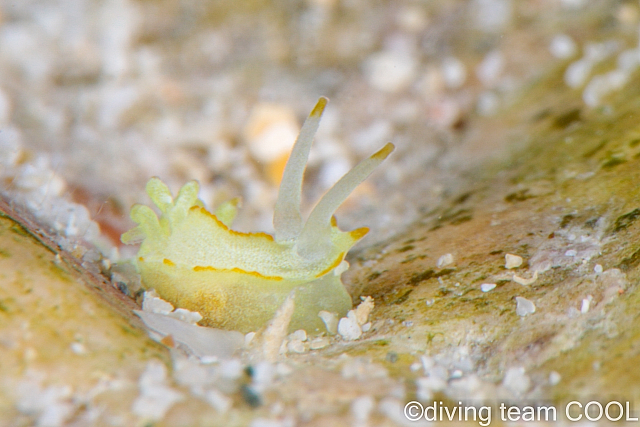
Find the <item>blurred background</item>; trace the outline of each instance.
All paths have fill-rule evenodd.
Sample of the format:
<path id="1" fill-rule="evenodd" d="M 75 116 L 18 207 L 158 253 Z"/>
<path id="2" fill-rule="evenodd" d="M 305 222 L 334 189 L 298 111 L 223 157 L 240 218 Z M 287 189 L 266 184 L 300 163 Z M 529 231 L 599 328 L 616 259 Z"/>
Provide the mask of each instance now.
<path id="1" fill-rule="evenodd" d="M 567 84 L 584 85 L 599 60 L 637 44 L 638 3 L 623 1 L 545 0 L 399 1 L 325 0 L 291 1 L 108 0 L 0 1 L 0 160 L 3 190 L 27 205 L 58 232 L 95 240 L 97 229 L 86 221 L 92 217 L 112 245 L 130 224 L 127 213 L 132 203 L 147 201 L 143 187 L 150 176 L 160 176 L 175 191 L 189 178 L 201 182 L 203 199 L 210 207 L 239 194 L 245 202 L 236 226 L 240 230 L 270 230 L 272 209 L 284 163 L 302 122 L 320 95 L 331 100 L 317 135 L 306 176 L 305 210 L 354 164 L 391 140 L 397 147 L 395 154 L 352 197 L 339 214 L 343 228 L 356 227 L 366 217 L 379 239 L 392 234 L 465 185 L 465 172 L 491 158 L 508 155 L 527 141 L 513 141 L 512 147 L 500 145 L 475 127 L 478 118 L 496 117 L 516 103 L 522 90 L 553 67 L 564 66 L 580 58 L 591 58 Z M 493 121 L 496 131 L 510 124 Z"/>

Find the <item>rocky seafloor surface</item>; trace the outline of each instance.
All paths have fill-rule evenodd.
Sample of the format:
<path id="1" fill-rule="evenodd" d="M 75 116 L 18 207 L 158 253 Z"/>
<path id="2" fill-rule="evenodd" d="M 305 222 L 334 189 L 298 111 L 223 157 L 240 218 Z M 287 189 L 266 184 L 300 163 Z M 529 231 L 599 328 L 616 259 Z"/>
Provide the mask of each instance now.
<path id="1" fill-rule="evenodd" d="M 640 408 L 637 313 L 640 219 L 638 89 L 640 7 L 636 2 L 560 0 L 533 1 L 479 0 L 468 2 L 378 2 L 315 0 L 306 2 L 80 1 L 0 3 L 0 172 L 3 196 L 0 241 L 0 424 L 12 426 L 207 426 L 424 425 L 426 420 L 410 421 L 402 410 L 408 402 L 468 410 L 474 424 L 490 422 L 479 408 L 492 406 L 490 424 L 501 424 L 499 404 L 556 408 L 558 422 L 564 422 L 567 402 L 617 402 Z M 235 195 L 244 198 L 237 229 L 269 231 L 279 177 L 302 120 L 321 94 L 331 98 L 311 155 L 304 188 L 305 209 L 358 161 L 390 139 L 398 149 L 338 212 L 338 222 L 346 229 L 369 225 L 373 231 L 348 257 L 352 267 L 342 277 L 359 310 L 338 334 L 315 337 L 277 327 L 243 339 L 248 343 L 232 357 L 211 345 L 219 339 L 193 325 L 198 316 L 177 310 L 142 290 L 126 260 L 136 251 L 119 243 L 119 235 L 132 226 L 127 214 L 132 203 L 145 201 L 144 186 L 150 176 L 159 175 L 174 191 L 188 179 L 199 179 L 203 201 L 211 207 Z M 184 320 L 196 337 L 146 329 L 134 309 L 151 315 Z"/>

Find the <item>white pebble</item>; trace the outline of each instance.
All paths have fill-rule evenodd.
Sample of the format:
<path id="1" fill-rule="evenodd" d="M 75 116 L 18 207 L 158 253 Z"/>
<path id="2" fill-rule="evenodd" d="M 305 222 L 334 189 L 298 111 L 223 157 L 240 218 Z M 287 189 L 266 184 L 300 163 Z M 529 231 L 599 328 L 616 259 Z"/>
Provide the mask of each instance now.
<path id="1" fill-rule="evenodd" d="M 83 355 L 87 353 L 87 350 L 85 346 L 81 343 L 77 342 L 73 342 L 70 346 L 72 352 L 78 355 Z"/>
<path id="2" fill-rule="evenodd" d="M 489 87 L 493 87 L 496 85 L 504 67 L 504 56 L 500 51 L 494 50 L 486 55 L 482 62 L 478 66 L 476 69 L 476 74 L 484 86 Z"/>
<path id="3" fill-rule="evenodd" d="M 598 106 L 603 98 L 611 93 L 620 89 L 626 84 L 629 78 L 629 74 L 627 71 L 619 70 L 614 70 L 607 73 L 593 77 L 592 80 L 588 83 L 583 92 L 583 100 L 588 106 L 593 107 Z"/>
<path id="4" fill-rule="evenodd" d="M 572 249 L 571 250 L 567 250 L 565 253 L 565 256 L 571 257 L 575 257 L 577 255 L 577 251 Z"/>
<path id="5" fill-rule="evenodd" d="M 338 324 L 338 332 L 344 340 L 350 341 L 358 339 L 362 335 L 362 331 L 356 319 L 354 311 L 350 310 L 347 315 L 347 317 L 341 318 Z"/>
<path id="6" fill-rule="evenodd" d="M 516 297 L 516 304 L 517 302 L 516 310 L 516 314 L 519 316 L 524 317 L 535 312 L 536 308 L 533 302 L 525 298 L 521 297 Z"/>
<path id="7" fill-rule="evenodd" d="M 479 114 L 483 116 L 490 116 L 496 113 L 498 109 L 500 102 L 499 97 L 492 91 L 488 90 L 479 94 L 476 107 Z"/>
<path id="8" fill-rule="evenodd" d="M 375 401 L 373 397 L 368 395 L 357 397 L 351 404 L 351 413 L 357 424 L 362 424 L 367 422 L 369 418 L 370 414 L 373 409 L 375 405 Z"/>
<path id="9" fill-rule="evenodd" d="M 367 60 L 364 67 L 366 78 L 370 85 L 381 91 L 391 93 L 396 93 L 407 88 L 415 78 L 417 68 L 417 64 L 414 58 L 410 55 L 406 53 L 390 51 L 381 51 L 370 56 Z"/>
<path id="10" fill-rule="evenodd" d="M 459 369 L 457 369 L 453 371 L 450 376 L 450 379 L 457 379 L 462 378 L 463 374 L 463 372 Z"/>
<path id="11" fill-rule="evenodd" d="M 505 257 L 505 268 L 507 269 L 511 269 L 516 268 L 522 265 L 523 261 L 522 257 L 521 257 L 517 255 L 510 254 L 506 254 Z"/>
<path id="12" fill-rule="evenodd" d="M 603 266 L 599 264 L 596 264 L 595 268 L 594 266 L 594 272 L 597 274 L 601 274 L 603 271 Z"/>
<path id="13" fill-rule="evenodd" d="M 554 371 L 551 371 L 549 375 L 549 381 L 550 385 L 556 385 L 560 382 L 561 378 L 561 376 L 558 372 Z"/>
<path id="14" fill-rule="evenodd" d="M 361 328 L 363 332 L 367 332 L 371 329 L 372 325 L 372 323 L 370 322 L 368 322 L 363 325 L 362 326 Z"/>
<path id="15" fill-rule="evenodd" d="M 261 393 L 268 388 L 272 386 L 276 373 L 276 369 L 274 365 L 266 361 L 261 361 L 253 366 L 253 384 L 252 382 L 253 389 L 259 393 Z"/>
<path id="16" fill-rule="evenodd" d="M 374 307 L 374 299 L 369 296 L 361 297 L 362 301 L 355 310 L 355 317 L 359 325 L 361 326 L 367 323 L 369 315 L 371 311 Z"/>
<path id="17" fill-rule="evenodd" d="M 301 329 L 299 329 L 289 335 L 289 339 L 292 340 L 298 340 L 302 342 L 306 341 L 307 339 L 307 334 L 305 330 Z"/>
<path id="18" fill-rule="evenodd" d="M 574 62 L 569 65 L 565 71 L 564 76 L 564 80 L 566 85 L 572 88 L 577 88 L 585 83 L 594 65 L 595 64 L 591 61 L 584 58 Z"/>
<path id="19" fill-rule="evenodd" d="M 496 288 L 497 285 L 493 283 L 486 283 L 481 285 L 481 291 L 486 293 Z"/>
<path id="20" fill-rule="evenodd" d="M 625 71 L 631 72 L 635 70 L 640 64 L 640 51 L 638 48 L 634 48 L 623 51 L 618 57 L 617 60 L 618 69 Z"/>
<path id="21" fill-rule="evenodd" d="M 448 57 L 443 60 L 442 65 L 442 76 L 446 86 L 449 88 L 454 89 L 461 87 L 465 83 L 467 76 L 466 70 L 464 65 L 461 61 L 454 57 Z"/>
<path id="22" fill-rule="evenodd" d="M 522 394 L 529 390 L 531 382 L 528 376 L 527 376 L 523 367 L 514 367 L 508 369 L 504 377 L 502 384 L 507 389 L 516 394 Z"/>
<path id="23" fill-rule="evenodd" d="M 500 32 L 511 22 L 513 14 L 513 6 L 511 1 L 505 0 L 474 0 L 471 4 L 475 7 L 472 12 L 475 24 L 482 30 L 488 32 Z"/>
<path id="24" fill-rule="evenodd" d="M 557 34 L 551 41 L 549 46 L 549 50 L 551 54 L 555 57 L 559 59 L 567 59 L 575 55 L 577 50 L 576 44 L 571 37 L 565 34 Z"/>
<path id="25" fill-rule="evenodd" d="M 205 400 L 214 408 L 220 413 L 224 414 L 231 408 L 233 404 L 233 400 L 229 397 L 225 395 L 221 392 L 214 388 L 213 388 L 206 391 L 204 395 Z"/>
<path id="26" fill-rule="evenodd" d="M 585 314 L 589 311 L 590 307 L 590 304 L 593 299 L 593 297 L 592 295 L 588 295 L 587 298 L 585 298 L 582 300 L 580 312 L 582 313 L 580 314 Z"/>
<path id="27" fill-rule="evenodd" d="M 436 266 L 439 268 L 445 267 L 445 266 L 453 264 L 454 260 L 454 258 L 452 254 L 451 253 L 447 253 L 447 254 L 440 256 L 438 260 L 437 261 Z"/>

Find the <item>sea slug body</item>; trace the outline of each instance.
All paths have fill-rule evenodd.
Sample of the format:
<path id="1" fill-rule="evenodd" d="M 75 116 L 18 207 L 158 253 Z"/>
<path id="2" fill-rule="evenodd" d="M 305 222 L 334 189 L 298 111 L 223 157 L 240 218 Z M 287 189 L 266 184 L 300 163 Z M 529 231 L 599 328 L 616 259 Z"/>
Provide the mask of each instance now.
<path id="1" fill-rule="evenodd" d="M 210 214 L 198 198 L 199 186 L 197 181 L 191 181 L 184 185 L 174 199 L 168 187 L 158 178 L 151 178 L 146 187 L 148 195 L 161 212 L 160 217 L 147 205 L 134 205 L 129 216 L 139 225 L 122 235 L 121 239 L 124 244 L 142 243 L 135 260 L 145 288 L 154 288 L 161 297 L 178 307 L 198 312 L 204 317 L 200 324 L 245 332 L 254 331 L 266 324 L 290 293 L 295 290 L 295 309 L 289 330 L 304 329 L 311 333 L 323 331 L 325 326 L 318 314 L 322 310 L 342 316 L 352 307 L 351 299 L 340 280 L 340 274 L 349 267 L 344 258 L 349 249 L 369 231 L 365 227 L 343 233 L 337 226 L 333 213 L 349 195 L 395 148 L 391 143 L 357 165 L 337 182 L 321 199 L 304 223 L 300 211 L 302 180 L 312 141 L 327 101 L 321 97 L 302 127 L 284 171 L 274 212 L 275 237 L 265 233 L 245 233 L 232 230 L 231 225 L 237 213 L 237 201 L 227 201 Z"/>

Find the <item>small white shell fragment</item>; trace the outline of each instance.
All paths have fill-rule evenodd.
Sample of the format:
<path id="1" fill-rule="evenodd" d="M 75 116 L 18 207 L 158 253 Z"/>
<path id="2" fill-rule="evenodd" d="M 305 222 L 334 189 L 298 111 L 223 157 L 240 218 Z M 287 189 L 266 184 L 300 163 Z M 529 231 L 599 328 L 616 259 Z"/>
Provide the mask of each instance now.
<path id="1" fill-rule="evenodd" d="M 341 318 L 338 324 L 338 332 L 342 338 L 348 341 L 352 341 L 357 339 L 361 337 L 362 331 L 358 323 L 355 315 L 354 310 L 350 310 L 347 315 L 347 317 Z"/>
<path id="2" fill-rule="evenodd" d="M 580 314 L 585 314 L 589 311 L 590 307 L 590 304 L 593 299 L 593 297 L 592 295 L 588 295 L 587 298 L 585 298 L 582 300 L 580 312 L 582 313 Z"/>
<path id="3" fill-rule="evenodd" d="M 496 288 L 497 285 L 494 283 L 486 283 L 479 286 L 481 287 L 481 291 L 486 293 Z"/>
<path id="4" fill-rule="evenodd" d="M 335 335 L 337 333 L 338 319 L 337 315 L 335 313 L 324 311 L 319 311 L 318 315 L 324 323 L 327 330 L 329 334 Z"/>
<path id="5" fill-rule="evenodd" d="M 319 337 L 310 341 L 309 346 L 310 350 L 315 350 L 323 348 L 328 346 L 330 342 L 328 338 L 326 337 Z"/>
<path id="6" fill-rule="evenodd" d="M 148 312 L 162 314 L 169 314 L 174 310 L 174 306 L 168 302 L 160 298 L 157 293 L 153 290 L 149 291 L 146 291 L 143 296 L 142 309 L 143 311 Z"/>
<path id="7" fill-rule="evenodd" d="M 551 371 L 549 375 L 549 384 L 552 385 L 556 385 L 560 382 L 561 378 L 561 376 L 559 373 L 555 371 Z"/>
<path id="8" fill-rule="evenodd" d="M 159 334 L 163 338 L 170 335 L 179 343 L 186 347 L 191 353 L 200 358 L 209 356 L 213 356 L 221 358 L 228 358 L 243 345 L 245 339 L 243 335 L 237 332 L 197 326 L 163 314 L 137 310 L 133 312 L 142 319 L 145 324 L 150 330 Z"/>
<path id="9" fill-rule="evenodd" d="M 370 322 L 368 322 L 363 325 L 362 326 L 361 328 L 363 332 L 367 332 L 371 329 L 372 325 L 372 323 Z"/>
<path id="10" fill-rule="evenodd" d="M 526 279 L 519 276 L 515 274 L 513 275 L 512 280 L 519 284 L 524 286 L 528 286 L 532 284 L 537 280 L 538 276 L 538 271 L 536 270 L 533 275 L 530 279 Z"/>
<path id="11" fill-rule="evenodd" d="M 450 265 L 454 263 L 454 258 L 452 254 L 451 253 L 447 253 L 447 254 L 440 256 L 436 264 L 437 268 L 441 268 L 445 266 Z"/>
<path id="12" fill-rule="evenodd" d="M 522 265 L 523 261 L 522 257 L 512 254 L 506 254 L 505 257 L 505 268 L 507 269 L 511 269 L 516 268 Z"/>
<path id="13" fill-rule="evenodd" d="M 290 341 L 287 344 L 287 350 L 291 353 L 296 353 L 301 354 L 306 352 L 306 349 L 304 344 L 302 340 L 295 339 Z"/>
<path id="14" fill-rule="evenodd" d="M 516 314 L 519 316 L 524 317 L 530 314 L 535 313 L 536 308 L 533 302 L 525 298 L 521 297 L 516 297 L 516 304 L 517 302 L 516 310 Z"/>
<path id="15" fill-rule="evenodd" d="M 571 250 L 567 250 L 565 253 L 565 256 L 571 257 L 575 257 L 577 255 L 577 251 L 572 249 Z"/>
<path id="16" fill-rule="evenodd" d="M 358 324 L 360 326 L 364 325 L 368 320 L 369 315 L 371 311 L 374 307 L 374 300 L 371 296 L 366 296 L 362 301 L 355 310 L 355 317 Z"/>
<path id="17" fill-rule="evenodd" d="M 594 272 L 597 274 L 601 274 L 603 271 L 603 266 L 599 264 L 596 264 L 594 268 Z"/>
<path id="18" fill-rule="evenodd" d="M 303 342 L 307 340 L 307 334 L 305 330 L 301 329 L 299 329 L 289 335 L 289 339 L 292 340 L 297 340 Z"/>

